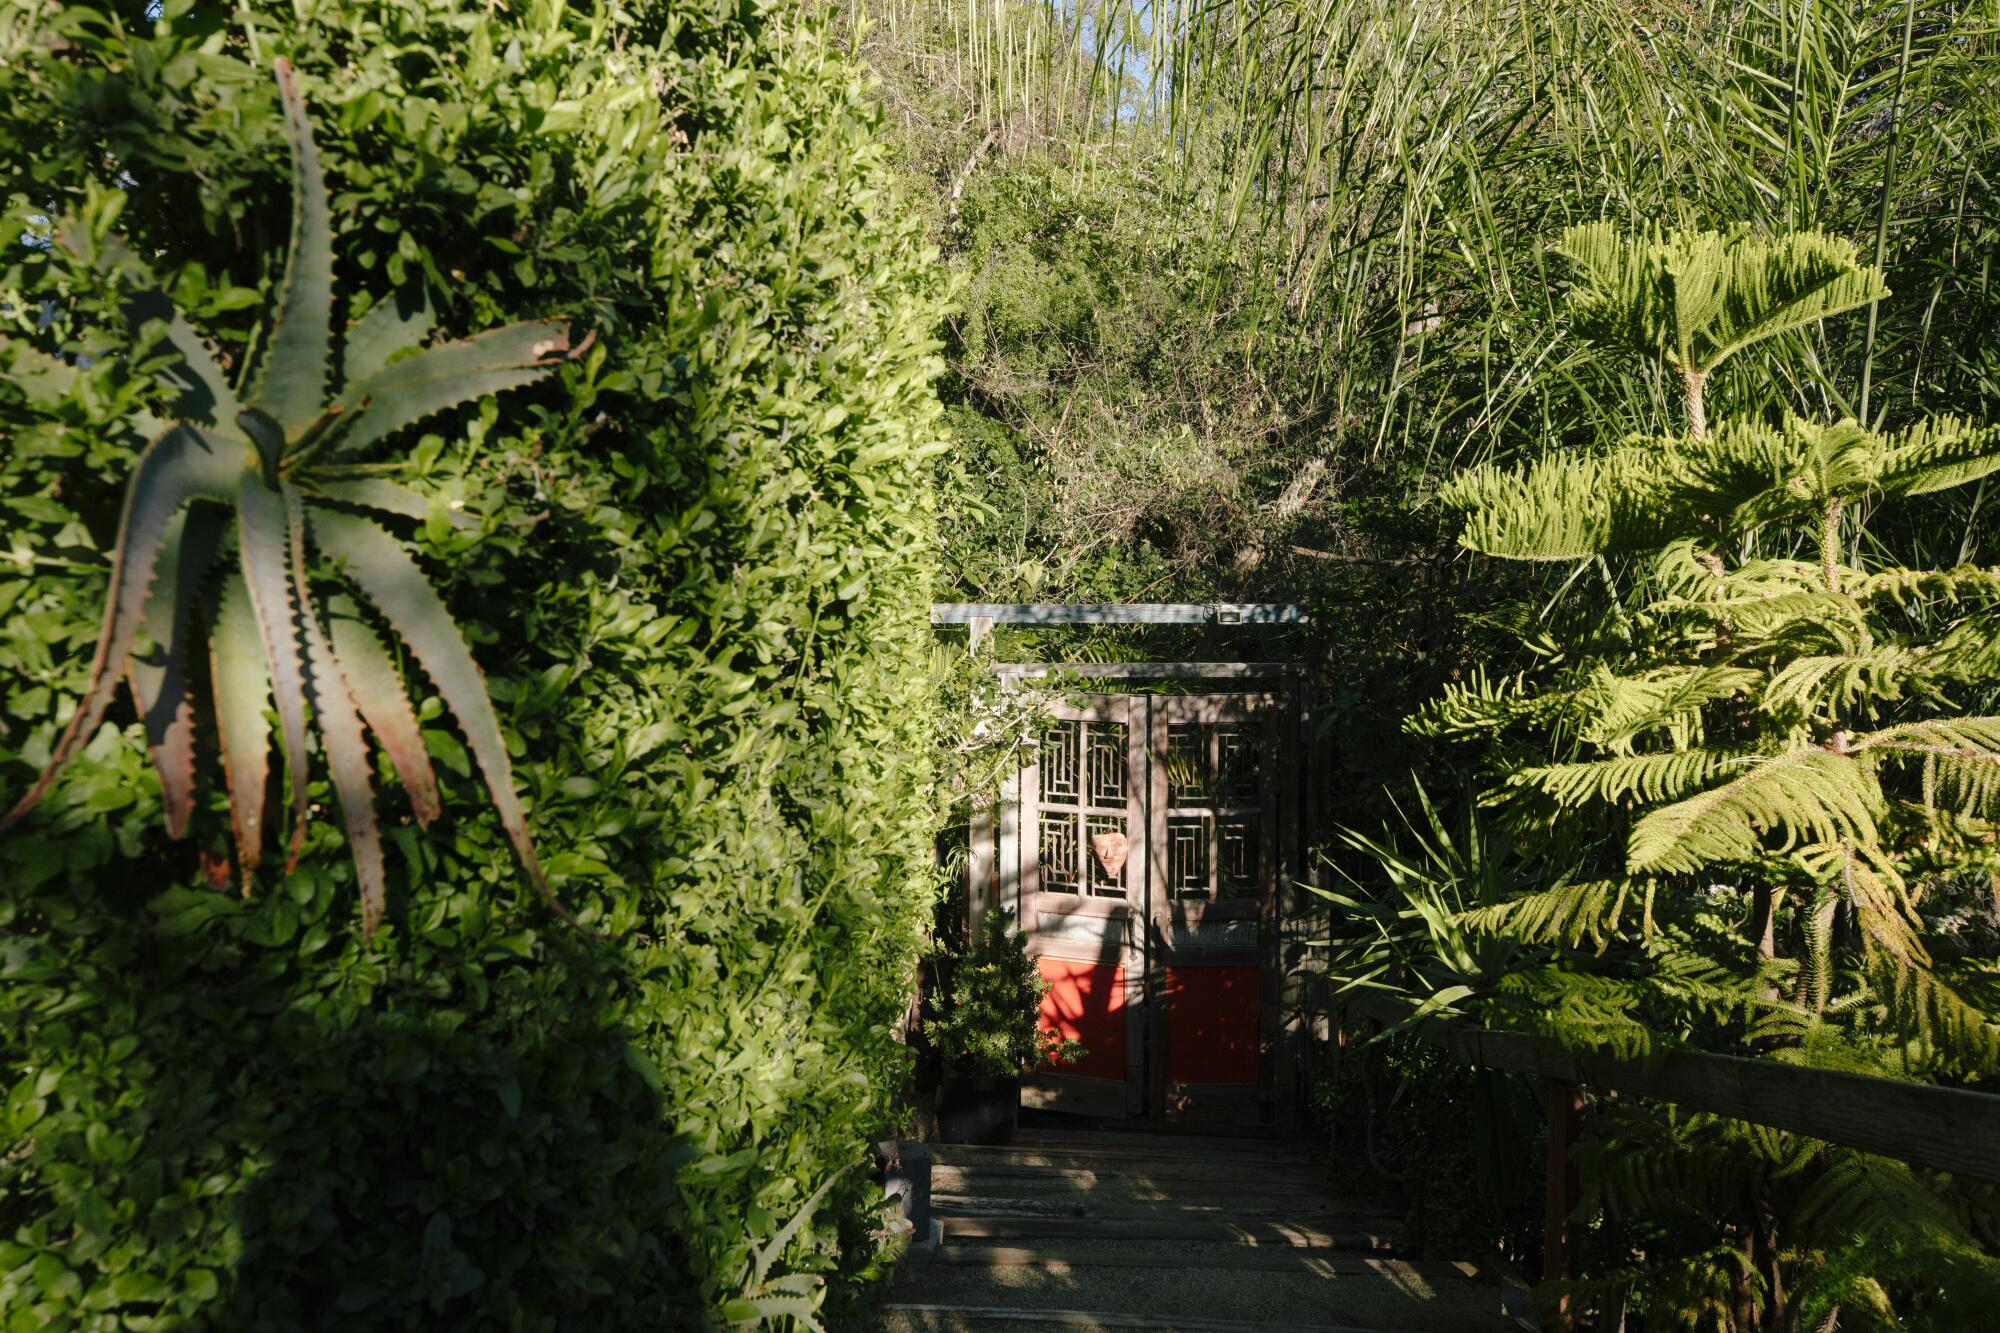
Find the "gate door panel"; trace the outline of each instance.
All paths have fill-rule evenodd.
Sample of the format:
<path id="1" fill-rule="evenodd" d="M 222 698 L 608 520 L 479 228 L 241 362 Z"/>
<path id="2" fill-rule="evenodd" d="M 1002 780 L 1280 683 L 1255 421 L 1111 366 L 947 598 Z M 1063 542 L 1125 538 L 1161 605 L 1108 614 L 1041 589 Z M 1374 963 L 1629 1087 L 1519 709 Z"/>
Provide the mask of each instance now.
<path id="1" fill-rule="evenodd" d="M 1143 948 L 1146 872 L 1146 700 L 1127 696 L 1096 696 L 1077 706 L 1054 706 L 1032 762 L 1020 774 L 1021 923 L 1043 977 L 1051 983 L 1042 1005 L 1042 1030 L 1080 1041 L 1087 1052 L 1077 1063 L 1039 1068 L 1023 1081 L 1023 1105 L 1103 1116 L 1137 1115 L 1143 1090 L 1142 998 L 1145 975 Z"/>
<path id="2" fill-rule="evenodd" d="M 1153 1113 L 1173 1119 L 1245 1123 L 1263 1119 L 1274 1081 L 1269 1054 L 1274 1044 L 1276 997 L 1267 993 L 1276 921 L 1279 724 L 1283 711 L 1272 694 L 1155 697 L 1150 710 L 1151 747 L 1156 760 L 1150 835 L 1155 849 L 1149 918 L 1155 1022 L 1150 1033 Z"/>

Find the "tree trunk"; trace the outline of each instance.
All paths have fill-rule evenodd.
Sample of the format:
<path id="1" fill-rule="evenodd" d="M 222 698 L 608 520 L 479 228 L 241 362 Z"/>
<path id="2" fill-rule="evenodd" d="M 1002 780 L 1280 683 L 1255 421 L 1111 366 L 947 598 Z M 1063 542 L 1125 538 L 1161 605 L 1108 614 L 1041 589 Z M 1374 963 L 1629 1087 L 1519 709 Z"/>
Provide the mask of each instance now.
<path id="1" fill-rule="evenodd" d="M 1704 398 L 1705 386 L 1705 375 L 1699 372 L 1682 369 L 1686 410 L 1690 435 L 1696 439 L 1704 438 L 1707 433 Z"/>

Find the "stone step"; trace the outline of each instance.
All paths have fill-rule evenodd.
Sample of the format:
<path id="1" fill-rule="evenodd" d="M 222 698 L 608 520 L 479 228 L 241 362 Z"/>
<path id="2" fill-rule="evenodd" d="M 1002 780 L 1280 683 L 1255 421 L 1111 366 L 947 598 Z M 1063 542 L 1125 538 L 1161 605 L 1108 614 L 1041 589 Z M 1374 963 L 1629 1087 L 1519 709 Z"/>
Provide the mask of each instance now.
<path id="1" fill-rule="evenodd" d="M 870 1325 L 879 1333 L 997 1333 L 1045 1333 L 1052 1328 L 1091 1330 L 1169 1330 L 1175 1333 L 1409 1333 L 1405 1330 L 1366 1329 L 1352 1325 L 1302 1324 L 1290 1319 L 1280 1322 L 1206 1319 L 1131 1315 L 1110 1311 L 1059 1310 L 1023 1311 L 1010 1308 L 916 1303 L 894 1303 L 881 1307 L 879 1321 Z M 1456 1333 L 1439 1324 L 1433 1333 Z"/>
<path id="2" fill-rule="evenodd" d="M 1314 1206 L 1333 1202 L 1333 1190 L 1317 1178 L 1294 1179 L 1215 1175 L 1182 1176 L 1038 1167 L 1008 1168 L 933 1166 L 933 1191 L 944 1193 L 1045 1198 L 1074 1198 L 1126 1203 L 1171 1200 L 1193 1202 L 1254 1199 L 1274 1207 Z"/>
<path id="3" fill-rule="evenodd" d="M 1333 1267 L 1333 1271 L 1252 1269 L 1217 1267 L 1092 1264 L 1058 1265 L 967 1265 L 938 1261 L 900 1280 L 887 1303 L 988 1311 L 1018 1319 L 1028 1315 L 1084 1315 L 1101 1327 L 1200 1328 L 1200 1321 L 1227 1321 L 1298 1329 L 1321 1327 L 1379 1330 L 1385 1333 L 1500 1333 L 1508 1327 L 1502 1312 L 1502 1291 L 1449 1266 L 1382 1263 Z M 1106 1316 L 1167 1322 L 1118 1324 Z"/>
<path id="4" fill-rule="evenodd" d="M 943 1142 L 929 1150 L 937 1164 L 969 1171 L 1116 1171 L 1208 1179 L 1222 1175 L 1247 1175 L 1285 1179 L 1324 1179 L 1333 1173 L 1324 1160 L 1302 1152 L 1298 1157 L 1253 1161 L 1207 1153 L 1143 1153 L 1137 1149 L 1120 1153 L 1072 1153 L 1058 1149 L 997 1149 Z"/>
<path id="5" fill-rule="evenodd" d="M 1350 1219 L 1334 1213 L 1313 1217 L 1232 1216 L 1221 1214 L 1134 1213 L 1111 1217 L 1011 1216 L 939 1214 L 946 1246 L 976 1241 L 1057 1241 L 1099 1239 L 1138 1240 L 1195 1240 L 1249 1246 L 1393 1253 L 1402 1247 L 1395 1229 L 1369 1225 L 1368 1219 Z"/>
<path id="6" fill-rule="evenodd" d="M 1147 1129 L 1110 1130 L 1035 1127 L 1024 1125 L 1015 1131 L 1013 1147 L 1054 1148 L 1079 1151 L 1124 1150 L 1177 1153 L 1215 1153 L 1254 1158 L 1284 1158 L 1298 1155 L 1308 1149 L 1296 1140 L 1279 1139 L 1275 1133 L 1256 1131 L 1234 1134 Z"/>
<path id="7" fill-rule="evenodd" d="M 1373 1273 L 1448 1281 L 1479 1276 L 1475 1265 L 1451 1263 L 1419 1263 L 1360 1252 L 1295 1249 L 1201 1241 L 1166 1242 L 1099 1239 L 1073 1239 L 1055 1243 L 1029 1244 L 982 1244 L 966 1242 L 940 1246 L 932 1262 L 969 1267 L 1033 1267 L 1059 1271 L 1086 1268 L 1196 1269 L 1301 1273 L 1326 1277 L 1344 1274 Z"/>
<path id="8" fill-rule="evenodd" d="M 1266 1141 L 1220 1139 L 1204 1136 L 1128 1134 L 1109 1142 L 1081 1143 L 1068 1136 L 1017 1134 L 1011 1142 L 1003 1145 L 940 1143 L 933 1146 L 946 1150 L 993 1154 L 1036 1152 L 1082 1154 L 1104 1158 L 1130 1156 L 1167 1157 L 1185 1159 L 1214 1158 L 1254 1162 L 1285 1162 L 1310 1159 L 1323 1155 L 1320 1145 L 1303 1141 Z"/>
<path id="9" fill-rule="evenodd" d="M 1009 1148 L 936 1146 L 932 1201 L 944 1240 L 927 1262 L 906 1264 L 867 1327 L 894 1333 L 1047 1333 L 1050 1328 L 1160 1330 L 1227 1333 L 1508 1333 L 1500 1288 L 1478 1280 L 1469 1265 L 1407 1263 L 1396 1255 L 1404 1231 L 1400 1210 L 1376 1198 L 1336 1192 L 1335 1173 L 1303 1144 L 1219 1135 L 1113 1130 L 1066 1131 L 1033 1125 Z"/>

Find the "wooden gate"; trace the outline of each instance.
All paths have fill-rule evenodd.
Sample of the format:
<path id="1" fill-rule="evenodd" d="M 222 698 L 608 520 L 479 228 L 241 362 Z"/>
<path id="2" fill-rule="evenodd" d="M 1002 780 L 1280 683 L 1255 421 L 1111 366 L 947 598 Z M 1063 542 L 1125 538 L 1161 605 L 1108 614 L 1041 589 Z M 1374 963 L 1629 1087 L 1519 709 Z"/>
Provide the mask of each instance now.
<path id="1" fill-rule="evenodd" d="M 1041 973 L 1051 983 L 1043 1008 L 1043 1028 L 1083 1042 L 1087 1054 L 1075 1064 L 1035 1071 L 1024 1085 L 1024 1104 L 1086 1114 L 1247 1123 L 1271 1118 L 1279 1021 L 1278 915 L 1292 829 L 1294 702 L 1285 692 L 1188 695 L 1084 695 L 1050 709 L 1046 728 L 1010 787 L 999 817 L 997 907 L 1016 909 Z"/>

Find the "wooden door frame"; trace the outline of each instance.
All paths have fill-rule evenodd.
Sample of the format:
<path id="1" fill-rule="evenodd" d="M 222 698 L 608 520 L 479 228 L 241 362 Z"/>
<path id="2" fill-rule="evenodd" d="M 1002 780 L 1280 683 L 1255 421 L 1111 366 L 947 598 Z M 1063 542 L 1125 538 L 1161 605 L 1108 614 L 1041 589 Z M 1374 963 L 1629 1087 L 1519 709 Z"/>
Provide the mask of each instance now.
<path id="1" fill-rule="evenodd" d="M 1150 713 L 1152 753 L 1168 753 L 1169 727 L 1178 724 L 1212 725 L 1242 720 L 1258 722 L 1263 762 L 1259 800 L 1261 850 L 1258 891 L 1254 900 L 1177 902 L 1165 877 L 1170 858 L 1164 853 L 1152 859 L 1153 876 L 1148 895 L 1148 1119 L 1165 1122 L 1178 1118 L 1167 1077 L 1168 1051 L 1167 969 L 1176 964 L 1254 966 L 1258 980 L 1258 1076 L 1249 1089 L 1210 1092 L 1205 1110 L 1223 1110 L 1217 1103 L 1233 1105 L 1236 1113 L 1223 1117 L 1249 1123 L 1264 1120 L 1280 1080 L 1280 1004 L 1278 926 L 1280 891 L 1291 863 L 1283 848 L 1287 786 L 1289 692 L 1258 690 L 1157 696 Z M 1167 847 L 1170 776 L 1163 770 L 1153 779 L 1149 840 L 1156 849 Z M 1254 938 L 1240 946 L 1200 942 L 1202 927 L 1221 928 L 1244 922 L 1255 923 Z M 1211 836 L 1210 859 L 1218 885 L 1221 871 L 1220 836 Z"/>
<path id="2" fill-rule="evenodd" d="M 1025 793 L 1039 790 L 1041 760 L 1038 752 L 1014 774 L 1013 819 L 1002 824 L 1001 862 L 1015 866 L 1015 922 L 1027 934 L 1030 956 L 1122 966 L 1126 1069 L 1120 1087 L 1096 1077 L 1033 1071 L 1023 1079 L 1023 1105 L 1110 1117 L 1137 1117 L 1142 1111 L 1146 1018 L 1146 941 L 1144 925 L 1148 908 L 1150 849 L 1146 836 L 1151 766 L 1146 695 L 1098 694 L 1073 696 L 1044 710 L 1050 721 L 1117 722 L 1126 729 L 1126 825 L 1130 842 L 1123 877 L 1128 891 L 1122 896 L 1044 892 L 1039 855 L 1027 855 L 1030 839 L 1039 839 L 1039 828 L 1024 827 Z M 1087 834 L 1079 838 L 1080 887 L 1089 889 Z M 1079 802 L 1079 812 L 1088 812 L 1088 802 Z M 1043 926 L 1050 917 L 1063 924 Z"/>
<path id="3" fill-rule="evenodd" d="M 1140 865 L 1125 876 L 1142 891 L 1119 904 L 1085 897 L 1063 916 L 1110 921 L 1121 914 L 1139 925 L 1116 950 L 1100 945 L 1100 961 L 1125 960 L 1127 1092 L 1123 1109 L 1109 1106 L 1100 1093 L 1090 1104 L 1051 1108 L 1158 1122 L 1165 1118 L 1164 997 L 1166 943 L 1154 925 L 1165 860 L 1152 854 L 1164 839 L 1165 807 L 1155 802 L 1154 729 L 1179 708 L 1255 703 L 1268 719 L 1273 787 L 1264 800 L 1273 851 L 1256 906 L 1257 938 L 1242 960 L 1257 965 L 1261 1054 L 1256 1098 L 1258 1119 L 1274 1114 L 1280 1128 L 1295 1125 L 1298 1069 L 1304 1034 L 1298 1028 L 1303 942 L 1290 938 L 1303 904 L 1298 901 L 1298 838 L 1317 785 L 1300 764 L 1310 711 L 1304 679 L 1296 666 L 1271 664 L 1173 663 L 1154 673 L 1120 672 L 1121 679 L 1197 679 L 1218 686 L 1194 694 L 1077 692 L 1049 710 L 1058 717 L 1119 704 L 1129 710 L 1127 738 L 1132 775 L 1127 824 L 1146 833 L 1132 853 Z M 968 873 L 968 912 L 974 922 L 986 910 L 1005 910 L 1028 935 L 1037 954 L 1076 958 L 1081 955 L 1036 946 L 1039 889 L 1038 868 L 1025 850 L 1036 830 L 1023 827 L 1024 796 L 1039 779 L 1039 761 L 1010 767 L 997 800 L 974 805 Z M 1002 678 L 1056 673 L 1034 664 L 1000 664 Z M 1129 811 L 1135 790 L 1144 805 L 1137 822 Z"/>

